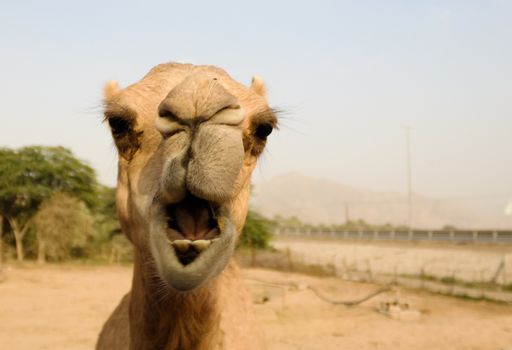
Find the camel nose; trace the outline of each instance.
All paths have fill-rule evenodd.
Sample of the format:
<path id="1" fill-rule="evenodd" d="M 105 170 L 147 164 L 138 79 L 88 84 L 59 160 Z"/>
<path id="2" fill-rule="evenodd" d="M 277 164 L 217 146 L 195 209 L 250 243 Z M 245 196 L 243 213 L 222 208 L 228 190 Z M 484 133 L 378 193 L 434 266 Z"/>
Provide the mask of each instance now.
<path id="1" fill-rule="evenodd" d="M 231 197 L 235 189 L 235 182 L 243 164 L 244 150 L 242 132 L 245 113 L 237 98 L 224 87 L 216 77 L 199 72 L 189 76 L 173 88 L 159 105 L 156 127 L 166 141 L 161 146 L 166 147 L 167 165 L 163 173 L 161 187 L 166 194 L 166 200 L 175 203 L 183 199 L 188 192 L 199 198 L 218 203 L 222 203 Z"/>
<path id="2" fill-rule="evenodd" d="M 170 130 L 185 126 L 193 127 L 212 118 L 221 111 L 228 109 L 240 110 L 240 106 L 236 97 L 234 96 L 225 89 L 216 77 L 199 72 L 192 74 L 185 79 L 171 90 L 166 97 L 160 104 L 158 108 L 157 127 L 162 134 L 168 134 Z"/>

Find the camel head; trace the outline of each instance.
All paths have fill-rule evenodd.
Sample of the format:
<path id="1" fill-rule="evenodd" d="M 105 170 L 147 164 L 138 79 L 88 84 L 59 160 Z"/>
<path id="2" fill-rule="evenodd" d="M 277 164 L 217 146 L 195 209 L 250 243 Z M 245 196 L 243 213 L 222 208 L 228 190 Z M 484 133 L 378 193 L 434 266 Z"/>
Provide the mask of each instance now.
<path id="1" fill-rule="evenodd" d="M 171 63 L 156 66 L 140 81 L 124 89 L 112 82 L 105 87 L 105 118 L 109 125 L 119 154 L 117 197 L 118 213 L 122 228 L 135 247 L 136 262 L 154 267 L 158 277 L 170 287 L 180 291 L 192 290 L 204 284 L 222 271 L 231 258 L 237 238 L 242 229 L 247 214 L 251 175 L 268 136 L 276 125 L 276 118 L 266 101 L 264 83 L 258 78 L 254 78 L 249 88 L 237 83 L 223 70 L 210 66 L 196 66 Z"/>

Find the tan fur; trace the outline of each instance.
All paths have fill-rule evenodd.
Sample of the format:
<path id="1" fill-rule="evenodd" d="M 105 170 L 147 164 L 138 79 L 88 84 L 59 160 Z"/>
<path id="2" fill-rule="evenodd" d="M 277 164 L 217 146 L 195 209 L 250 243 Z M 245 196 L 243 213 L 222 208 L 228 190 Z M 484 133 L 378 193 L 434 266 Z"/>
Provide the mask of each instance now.
<path id="1" fill-rule="evenodd" d="M 120 90 L 120 88 L 118 82 L 113 80 L 107 82 L 104 87 L 104 100 L 108 101 L 112 99 Z"/>
<path id="2" fill-rule="evenodd" d="M 251 175 L 265 142 L 254 135 L 259 124 L 265 123 L 275 126 L 276 120 L 266 103 L 264 83 L 260 78 L 254 79 L 249 89 L 231 79 L 227 73 L 217 67 L 174 64 L 164 64 L 155 67 L 140 81 L 122 90 L 113 82 L 105 87 L 105 115 L 109 122 L 121 119 L 129 122 L 132 128 L 126 137 L 115 139 L 120 153 L 117 198 L 118 213 L 123 231 L 135 246 L 132 290 L 124 298 L 104 326 L 96 346 L 97 350 L 221 350 L 257 350 L 265 348 L 262 334 L 254 319 L 250 297 L 240 276 L 239 270 L 231 256 L 225 256 L 230 261 L 220 274 L 206 280 L 198 287 L 186 292 L 178 291 L 167 285 L 149 242 L 155 235 L 150 229 L 151 213 L 156 197 L 178 202 L 185 187 L 201 198 L 221 203 L 229 212 L 238 236 L 242 228 L 247 214 Z M 190 121 L 201 125 L 194 137 L 188 136 L 189 131 L 166 138 L 167 131 L 172 135 Z M 155 123 L 160 107 L 172 114 L 155 127 Z M 181 148 L 195 151 L 194 161 L 183 158 Z M 237 171 L 232 179 L 226 176 L 233 168 Z M 179 169 L 184 164 L 189 168 L 187 173 Z M 216 264 L 221 257 L 217 256 L 211 263 Z M 225 108 L 230 108 L 233 112 L 225 113 Z"/>
<path id="3" fill-rule="evenodd" d="M 264 82 L 262 78 L 256 75 L 252 77 L 251 86 L 250 88 L 257 94 L 263 97 L 264 98 L 266 98 L 266 87 Z"/>

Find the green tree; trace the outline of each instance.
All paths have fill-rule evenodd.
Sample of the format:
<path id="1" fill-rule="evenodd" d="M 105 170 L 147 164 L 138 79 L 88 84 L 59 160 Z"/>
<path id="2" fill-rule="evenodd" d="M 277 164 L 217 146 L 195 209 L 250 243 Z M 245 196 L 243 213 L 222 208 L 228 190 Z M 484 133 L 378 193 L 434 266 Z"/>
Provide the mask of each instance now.
<path id="1" fill-rule="evenodd" d="M 72 252 L 84 252 L 87 247 L 88 239 L 93 238 L 94 220 L 89 210 L 84 203 L 66 193 L 58 192 L 42 203 L 38 211 L 34 216 L 33 221 L 36 232 L 38 245 L 38 263 L 44 263 L 47 257 L 53 260 L 61 260 L 69 258 Z"/>
<path id="2" fill-rule="evenodd" d="M 259 249 L 268 248 L 270 240 L 272 236 L 269 227 L 269 221 L 259 214 L 251 210 L 249 210 L 244 228 L 243 229 L 239 241 L 239 245 L 255 248 L 261 248 Z"/>
<path id="3" fill-rule="evenodd" d="M 105 186 L 99 186 L 98 197 L 100 203 L 94 214 L 96 224 L 95 235 L 92 241 L 93 249 L 97 252 L 105 252 L 105 250 L 109 250 L 111 255 L 115 245 L 120 242 L 125 243 L 123 239 L 118 237 L 119 236 L 124 237 L 121 230 L 119 222 L 117 218 L 116 203 L 116 190 L 117 189 Z M 120 250 L 124 251 L 124 247 Z"/>
<path id="4" fill-rule="evenodd" d="M 15 238 L 17 257 L 22 262 L 24 255 L 23 240 L 28 230 L 32 218 L 42 202 L 50 197 L 53 193 L 61 191 L 66 192 L 80 199 L 90 208 L 97 206 L 98 200 L 96 195 L 97 183 L 95 172 L 91 167 L 76 158 L 68 149 L 61 147 L 28 146 L 15 150 L 0 147 L 0 215 L 7 220 Z"/>

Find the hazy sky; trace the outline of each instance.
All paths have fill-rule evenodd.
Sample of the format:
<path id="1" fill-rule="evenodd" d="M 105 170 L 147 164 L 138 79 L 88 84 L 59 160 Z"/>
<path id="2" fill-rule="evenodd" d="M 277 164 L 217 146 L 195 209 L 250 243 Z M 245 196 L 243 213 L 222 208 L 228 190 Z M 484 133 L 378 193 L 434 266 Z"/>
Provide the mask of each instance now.
<path id="1" fill-rule="evenodd" d="M 284 110 L 281 130 L 273 136 L 256 175 L 260 179 L 291 171 L 333 179 L 348 185 L 398 191 L 405 191 L 405 143 L 402 125 L 412 125 L 413 180 L 415 191 L 432 196 L 512 196 L 512 1 L 296 1 L 161 1 L 89 1 L 84 2 L 70 1 L 1 1 L 0 6 L 0 146 L 16 147 L 31 144 L 64 145 L 95 167 L 102 182 L 114 185 L 116 173 L 116 155 L 105 125 L 101 124 L 101 87 L 106 80 L 116 79 L 125 86 L 139 79 L 155 64 L 172 60 L 222 66 L 237 80 L 248 84 L 253 73 L 261 75 L 267 82 L 271 105 Z"/>

